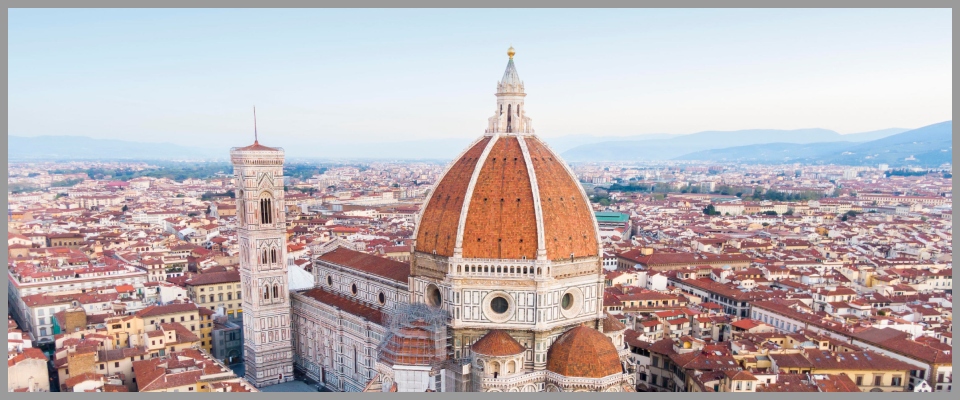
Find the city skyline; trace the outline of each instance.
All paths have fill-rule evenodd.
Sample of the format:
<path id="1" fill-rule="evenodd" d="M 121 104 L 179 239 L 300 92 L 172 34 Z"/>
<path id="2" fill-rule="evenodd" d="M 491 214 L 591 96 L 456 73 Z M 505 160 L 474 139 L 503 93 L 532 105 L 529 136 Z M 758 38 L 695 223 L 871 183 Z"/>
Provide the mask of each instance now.
<path id="1" fill-rule="evenodd" d="M 491 83 L 488 78 L 509 45 L 516 47 L 519 72 L 533 92 L 530 113 L 544 139 L 572 135 L 622 136 L 661 133 L 681 134 L 708 130 L 829 128 L 845 134 L 893 127 L 914 128 L 951 119 L 950 10 L 542 10 L 512 10 L 506 15 L 492 10 L 10 10 L 10 133 L 17 136 L 69 135 L 154 142 L 187 143 L 203 147 L 242 143 L 252 138 L 252 104 L 260 108 L 260 130 L 266 142 L 324 143 L 469 138 L 483 129 Z"/>

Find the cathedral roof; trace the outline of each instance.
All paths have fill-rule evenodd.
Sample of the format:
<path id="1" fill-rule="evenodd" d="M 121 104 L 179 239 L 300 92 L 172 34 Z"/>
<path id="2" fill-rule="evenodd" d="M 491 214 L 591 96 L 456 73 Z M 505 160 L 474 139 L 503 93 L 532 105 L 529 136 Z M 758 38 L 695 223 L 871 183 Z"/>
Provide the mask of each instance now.
<path id="1" fill-rule="evenodd" d="M 517 355 L 526 351 L 526 348 L 518 342 L 510 335 L 504 331 L 496 329 L 490 331 L 475 343 L 471 346 L 471 350 L 475 353 L 487 356 L 491 356 L 495 357 Z"/>
<path id="2" fill-rule="evenodd" d="M 438 183 L 424 208 L 418 227 L 414 251 L 450 257 L 460 241 L 463 258 L 504 259 L 536 259 L 539 253 L 552 260 L 597 256 L 599 251 L 596 223 L 590 205 L 577 180 L 560 158 L 535 135 L 498 134 L 483 137 L 473 144 L 456 160 Z"/>
<path id="3" fill-rule="evenodd" d="M 627 326 L 622 323 L 615 317 L 606 312 L 602 321 L 603 331 L 606 333 L 625 330 L 627 329 Z"/>
<path id="4" fill-rule="evenodd" d="M 547 357 L 547 369 L 566 377 L 591 378 L 600 378 L 623 372 L 618 352 L 610 339 L 601 332 L 583 325 L 579 325 L 560 336 L 549 349 Z"/>
<path id="5" fill-rule="evenodd" d="M 334 250 L 319 256 L 318 259 L 320 260 L 387 278 L 398 282 L 407 283 L 410 272 L 410 268 L 409 264 L 375 256 L 359 252 L 343 247 L 339 247 Z"/>

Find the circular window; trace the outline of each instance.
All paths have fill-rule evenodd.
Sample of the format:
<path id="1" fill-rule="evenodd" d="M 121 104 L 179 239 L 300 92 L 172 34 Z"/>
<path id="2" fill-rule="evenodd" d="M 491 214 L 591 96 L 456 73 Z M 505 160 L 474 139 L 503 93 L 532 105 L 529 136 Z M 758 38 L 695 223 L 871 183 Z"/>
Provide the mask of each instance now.
<path id="1" fill-rule="evenodd" d="M 425 292 L 425 296 L 427 304 L 433 307 L 440 307 L 442 304 L 442 297 L 439 288 L 431 283 L 427 288 Z"/>
<path id="2" fill-rule="evenodd" d="M 382 305 L 385 304 L 386 300 L 386 297 L 384 293 L 382 292 L 380 292 L 378 296 L 379 303 Z"/>
<path id="3" fill-rule="evenodd" d="M 334 285 L 333 284 L 333 279 L 331 275 L 328 275 L 327 278 L 327 284 L 330 286 Z"/>
<path id="4" fill-rule="evenodd" d="M 559 303 L 559 311 L 564 318 L 576 318 L 580 313 L 585 303 L 583 292 L 577 288 L 569 288 L 560 296 Z"/>
<path id="5" fill-rule="evenodd" d="M 509 305 L 508 301 L 504 298 L 498 296 L 491 300 L 491 310 L 498 314 L 503 314 L 509 309 Z"/>
<path id="6" fill-rule="evenodd" d="M 355 283 L 351 285 L 351 290 L 352 294 L 357 295 L 358 291 L 358 288 L 356 284 Z"/>

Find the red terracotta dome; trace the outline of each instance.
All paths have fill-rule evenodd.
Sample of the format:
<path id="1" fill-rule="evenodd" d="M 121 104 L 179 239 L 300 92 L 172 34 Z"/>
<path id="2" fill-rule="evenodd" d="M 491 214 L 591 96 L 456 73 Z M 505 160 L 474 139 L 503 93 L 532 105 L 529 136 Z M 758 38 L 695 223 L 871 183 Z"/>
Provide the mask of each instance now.
<path id="1" fill-rule="evenodd" d="M 600 378 L 623 372 L 618 353 L 615 347 L 609 338 L 599 331 L 583 325 L 579 325 L 560 336 L 549 349 L 547 357 L 547 369 L 563 376 L 583 378 Z"/>
<path id="2" fill-rule="evenodd" d="M 539 253 L 552 260 L 598 256 L 599 249 L 596 224 L 591 207 L 577 180 L 559 157 L 536 136 L 528 134 L 487 134 L 470 146 L 450 167 L 435 187 L 425 206 L 418 225 L 414 251 L 422 253 L 451 257 L 459 245 L 463 258 L 502 259 L 536 259 Z"/>
<path id="3" fill-rule="evenodd" d="M 429 365 L 441 361 L 446 357 L 442 347 L 438 346 L 438 342 L 432 332 L 425 328 L 427 324 L 419 321 L 414 321 L 410 326 L 401 328 L 397 332 L 393 332 L 387 340 L 380 355 L 380 360 L 391 365 Z"/>
<path id="4" fill-rule="evenodd" d="M 471 346 L 471 350 L 475 353 L 482 355 L 496 357 L 517 355 L 526 351 L 526 348 L 505 331 L 494 329 L 489 332 Z"/>

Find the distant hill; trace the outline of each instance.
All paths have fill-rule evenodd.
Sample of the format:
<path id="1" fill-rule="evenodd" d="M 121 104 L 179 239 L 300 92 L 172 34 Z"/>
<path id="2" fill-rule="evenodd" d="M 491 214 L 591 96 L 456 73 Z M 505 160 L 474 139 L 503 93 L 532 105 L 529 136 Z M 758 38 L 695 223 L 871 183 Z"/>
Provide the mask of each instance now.
<path id="1" fill-rule="evenodd" d="M 676 158 L 680 160 L 694 160 L 757 163 L 773 163 L 796 162 L 811 163 L 818 162 L 845 165 L 873 165 L 884 163 L 893 166 L 919 166 L 934 167 L 952 160 L 952 121 L 947 121 L 861 143 L 847 142 L 829 142 L 798 144 L 794 143 L 772 143 L 730 147 L 693 152 Z M 907 160 L 912 156 L 914 160 Z"/>
<path id="2" fill-rule="evenodd" d="M 686 135 L 652 134 L 621 137 L 580 135 L 543 138 L 551 147 L 569 161 L 612 161 L 646 159 L 670 159 L 695 152 L 729 147 L 735 145 L 762 143 L 811 143 L 817 141 L 837 142 L 843 140 L 854 142 L 870 140 L 902 131 L 898 129 L 843 135 L 824 129 L 792 130 L 757 130 L 726 132 L 704 132 Z M 46 159 L 57 160 L 227 160 L 230 146 L 220 148 L 206 148 L 166 143 L 152 143 L 73 136 L 46 136 L 30 137 L 8 136 L 8 158 L 13 161 Z M 283 147 L 289 159 L 366 160 L 451 160 L 473 141 L 478 135 L 469 137 L 375 142 L 348 141 L 341 137 L 338 141 L 307 138 L 300 140 L 286 138 L 268 141 L 267 145 Z M 735 158 L 740 156 L 727 154 L 722 157 Z M 246 144 L 242 142 L 230 144 L 239 146 Z M 776 156 L 795 157 L 787 154 Z M 708 159 L 716 158 L 703 154 Z"/>
<path id="3" fill-rule="evenodd" d="M 849 165 L 867 165 L 881 163 L 886 163 L 892 166 L 911 165 L 934 167 L 944 163 L 952 163 L 952 121 L 946 121 L 864 143 L 855 145 L 841 151 L 822 156 L 824 162 Z"/>
<path id="4" fill-rule="evenodd" d="M 807 144 L 811 143 L 848 141 L 853 142 L 867 141 L 903 132 L 905 129 L 895 128 L 847 135 L 843 135 L 831 130 L 816 128 L 812 129 L 784 130 L 761 129 L 732 131 L 707 131 L 665 139 L 640 141 L 632 140 L 621 140 L 581 145 L 564 152 L 562 156 L 567 161 L 625 161 L 674 159 L 694 152 L 740 146 L 774 143 L 796 143 Z"/>
<path id="5" fill-rule="evenodd" d="M 46 159 L 51 160 L 86 160 L 98 159 L 121 160 L 127 159 L 148 160 L 194 160 L 227 159 L 226 151 L 183 146 L 167 143 L 147 143 L 108 139 L 96 139 L 78 136 L 44 136 L 30 137 L 8 136 L 8 160 Z"/>
<path id="6" fill-rule="evenodd" d="M 790 143 L 777 143 L 750 145 L 700 151 L 684 155 L 676 158 L 678 160 L 693 160 L 766 164 L 804 162 L 814 162 L 821 156 L 834 152 L 841 151 L 855 144 L 851 142 L 827 142 L 825 143 L 810 143 L 806 144 Z"/>

